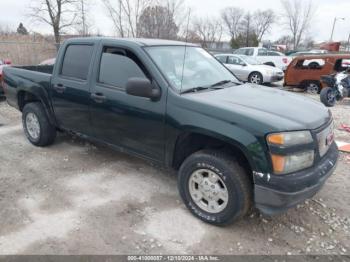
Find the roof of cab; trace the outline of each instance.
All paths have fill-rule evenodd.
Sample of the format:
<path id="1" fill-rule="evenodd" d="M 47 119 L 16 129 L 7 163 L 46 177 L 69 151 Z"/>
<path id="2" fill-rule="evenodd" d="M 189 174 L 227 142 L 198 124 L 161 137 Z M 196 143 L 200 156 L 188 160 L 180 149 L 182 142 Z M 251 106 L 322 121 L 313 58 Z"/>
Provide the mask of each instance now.
<path id="1" fill-rule="evenodd" d="M 89 37 L 87 38 L 72 38 L 68 40 L 69 42 L 73 41 L 97 41 L 104 40 L 111 41 L 115 40 L 117 42 L 128 42 L 142 46 L 198 46 L 197 44 L 187 43 L 186 42 L 169 40 L 157 39 L 136 38 L 123 38 L 103 37 Z"/>

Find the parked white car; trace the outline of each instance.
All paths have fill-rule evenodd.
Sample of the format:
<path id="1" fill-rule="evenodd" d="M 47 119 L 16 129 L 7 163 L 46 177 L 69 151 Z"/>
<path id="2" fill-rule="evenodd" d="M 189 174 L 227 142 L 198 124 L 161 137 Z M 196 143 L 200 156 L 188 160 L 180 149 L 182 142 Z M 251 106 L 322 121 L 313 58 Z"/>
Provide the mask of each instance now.
<path id="1" fill-rule="evenodd" d="M 239 55 L 244 55 L 248 56 L 253 57 L 258 61 L 263 64 L 273 66 L 285 71 L 292 60 L 292 58 L 285 55 L 279 52 L 275 51 L 270 51 L 265 48 L 257 47 L 248 47 L 244 48 L 241 48 L 234 51 L 234 54 Z"/>
<path id="2" fill-rule="evenodd" d="M 227 54 L 219 54 L 214 56 L 234 73 L 238 79 L 244 82 L 248 82 L 257 84 L 270 83 L 280 81 L 283 79 L 284 75 L 283 71 L 281 69 L 267 65 L 262 64 L 254 58 L 246 56 L 241 55 Z"/>

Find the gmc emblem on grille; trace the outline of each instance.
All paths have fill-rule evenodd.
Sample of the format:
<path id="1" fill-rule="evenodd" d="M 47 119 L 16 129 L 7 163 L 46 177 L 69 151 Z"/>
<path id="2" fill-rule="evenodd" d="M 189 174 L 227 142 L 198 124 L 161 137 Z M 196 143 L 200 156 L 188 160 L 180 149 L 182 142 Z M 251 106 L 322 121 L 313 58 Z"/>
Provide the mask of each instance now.
<path id="1" fill-rule="evenodd" d="M 326 146 L 327 146 L 331 145 L 334 139 L 334 135 L 335 134 L 331 133 L 327 136 L 326 141 Z"/>

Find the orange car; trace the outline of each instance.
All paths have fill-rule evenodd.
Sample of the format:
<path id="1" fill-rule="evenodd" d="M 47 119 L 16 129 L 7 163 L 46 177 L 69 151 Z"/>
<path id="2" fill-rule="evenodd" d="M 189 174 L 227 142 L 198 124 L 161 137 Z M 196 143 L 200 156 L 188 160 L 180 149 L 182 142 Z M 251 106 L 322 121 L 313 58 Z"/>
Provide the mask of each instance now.
<path id="1" fill-rule="evenodd" d="M 304 88 L 307 92 L 315 94 L 315 93 L 319 93 L 324 86 L 321 80 L 321 76 L 325 75 L 329 75 L 337 72 L 344 71 L 349 68 L 350 64 L 350 54 L 327 54 L 325 55 L 308 55 L 296 57 L 290 64 L 287 68 L 285 75 L 284 86 L 291 86 Z"/>

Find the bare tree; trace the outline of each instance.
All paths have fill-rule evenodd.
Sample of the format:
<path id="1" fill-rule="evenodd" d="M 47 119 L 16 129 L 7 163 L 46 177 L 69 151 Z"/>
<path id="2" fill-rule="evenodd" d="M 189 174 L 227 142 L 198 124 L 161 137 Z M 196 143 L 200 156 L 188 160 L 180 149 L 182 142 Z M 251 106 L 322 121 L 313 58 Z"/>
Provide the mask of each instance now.
<path id="1" fill-rule="evenodd" d="M 239 33 L 240 25 L 244 16 L 244 10 L 240 8 L 233 7 L 229 7 L 224 9 L 221 13 L 221 17 L 223 21 L 227 31 L 230 35 L 232 38 L 236 38 Z"/>
<path id="2" fill-rule="evenodd" d="M 312 0 L 281 0 L 282 5 L 284 9 L 284 18 L 288 28 L 292 35 L 293 41 L 293 48 L 297 50 L 305 34 L 309 28 L 312 19 L 315 11 Z"/>
<path id="3" fill-rule="evenodd" d="M 253 16 L 249 11 L 243 18 L 240 24 L 240 34 L 242 38 L 242 35 L 245 39 L 245 46 L 251 46 L 256 44 L 254 43 L 253 45 L 252 42 L 256 42 L 254 41 L 250 41 L 253 39 L 251 38 L 257 39 L 255 32 L 254 22 L 253 24 L 254 18 Z"/>
<path id="4" fill-rule="evenodd" d="M 269 9 L 263 11 L 259 10 L 254 13 L 253 17 L 254 17 L 253 21 L 254 23 L 255 31 L 258 41 L 261 42 L 265 34 L 270 30 L 276 19 L 276 16 L 273 10 Z"/>
<path id="5" fill-rule="evenodd" d="M 163 6 L 155 5 L 157 6 L 150 6 L 145 9 L 141 15 L 139 21 L 137 28 L 138 34 L 141 37 L 149 38 L 172 39 L 176 39 L 179 29 L 175 22 L 174 18 L 171 12 L 167 7 Z"/>
<path id="6" fill-rule="evenodd" d="M 186 10 L 184 6 L 184 0 L 161 0 L 163 1 L 158 0 L 158 4 L 163 5 L 168 11 L 167 16 L 167 20 L 169 24 L 168 26 L 172 27 L 171 26 L 171 21 L 172 19 L 175 23 L 178 29 L 179 32 L 182 28 L 187 27 L 187 23 L 188 19 L 187 19 L 190 15 L 190 11 Z"/>
<path id="7" fill-rule="evenodd" d="M 149 0 L 102 0 L 108 13 L 108 14 L 112 21 L 117 32 L 120 37 L 138 37 L 137 26 L 138 25 L 140 16 L 145 9 L 149 6 Z"/>
<path id="8" fill-rule="evenodd" d="M 86 36 L 90 35 L 93 23 L 92 24 L 92 19 L 90 15 L 90 10 L 92 2 L 91 0 L 76 0 L 77 18 L 76 31 L 77 29 L 78 34 L 82 36 Z"/>
<path id="9" fill-rule="evenodd" d="M 202 45 L 202 46 L 206 48 L 213 44 L 213 43 L 220 42 L 223 34 L 223 27 L 221 23 L 222 22 L 215 18 L 211 18 L 207 17 L 208 18 L 197 18 L 193 23 L 193 32 L 200 37 Z"/>
<path id="10" fill-rule="evenodd" d="M 73 26 L 76 22 L 76 18 L 77 18 L 75 6 L 77 0 L 33 0 L 30 9 L 30 16 L 36 20 L 51 26 L 53 30 L 56 44 L 58 49 L 61 39 L 61 35 L 64 30 L 69 28 Z"/>

